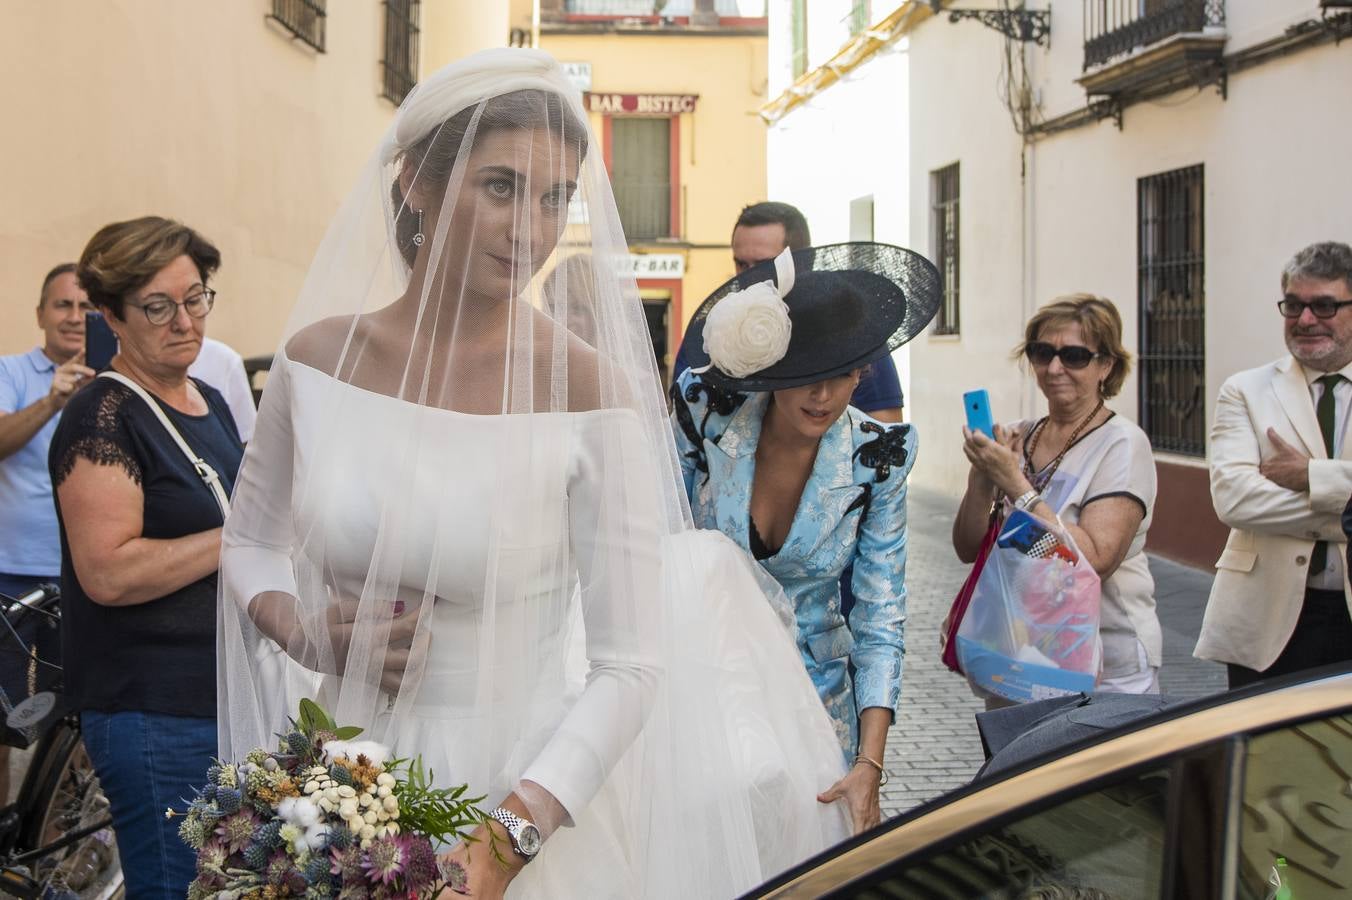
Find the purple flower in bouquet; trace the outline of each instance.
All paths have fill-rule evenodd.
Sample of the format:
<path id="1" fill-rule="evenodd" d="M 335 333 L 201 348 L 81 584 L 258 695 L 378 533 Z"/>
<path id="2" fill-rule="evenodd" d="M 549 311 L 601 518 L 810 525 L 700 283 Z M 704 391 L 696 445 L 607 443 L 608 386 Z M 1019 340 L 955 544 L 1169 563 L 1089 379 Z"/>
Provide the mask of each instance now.
<path id="1" fill-rule="evenodd" d="M 364 854 L 363 865 L 368 879 L 374 884 L 392 885 L 403 874 L 407 855 L 406 842 L 399 836 L 387 837 L 373 839 Z"/>
<path id="2" fill-rule="evenodd" d="M 441 878 L 449 889 L 456 892 L 465 893 L 468 887 L 468 874 L 462 865 L 458 861 L 446 859 L 448 860 L 439 861 L 438 866 Z"/>
<path id="3" fill-rule="evenodd" d="M 412 891 L 420 891 L 432 887 L 441 877 L 438 859 L 430 841 L 424 835 L 402 834 L 398 838 L 404 842 L 405 858 L 404 865 L 406 886 Z"/>
<path id="4" fill-rule="evenodd" d="M 222 871 L 230 855 L 225 846 L 217 841 L 211 841 L 204 845 L 199 852 L 197 862 L 198 873 L 214 873 Z"/>
<path id="5" fill-rule="evenodd" d="M 243 809 L 219 820 L 214 829 L 214 834 L 224 846 L 228 854 L 242 852 L 252 839 L 260 820 L 250 811 Z"/>
<path id="6" fill-rule="evenodd" d="M 357 845 L 353 844 L 341 849 L 335 848 L 331 849 L 331 874 L 338 876 L 341 881 L 346 884 L 359 884 L 364 880 L 365 874 L 363 866 L 363 853 Z"/>
<path id="7" fill-rule="evenodd" d="M 283 851 L 278 851 L 269 858 L 262 874 L 268 884 L 278 886 L 287 883 L 289 875 L 295 871 L 292 860 L 288 854 Z"/>

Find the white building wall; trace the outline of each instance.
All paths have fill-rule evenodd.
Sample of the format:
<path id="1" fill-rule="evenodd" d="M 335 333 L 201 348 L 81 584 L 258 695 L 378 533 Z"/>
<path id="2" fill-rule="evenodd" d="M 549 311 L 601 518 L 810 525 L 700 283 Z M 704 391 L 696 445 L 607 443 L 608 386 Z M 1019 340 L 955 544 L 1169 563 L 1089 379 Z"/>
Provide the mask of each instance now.
<path id="1" fill-rule="evenodd" d="M 873 241 L 913 247 L 906 106 L 909 93 L 907 51 L 904 40 L 889 47 L 769 128 L 768 141 L 768 199 L 791 203 L 805 213 L 815 245 L 851 241 L 850 217 L 851 201 L 868 196 L 873 198 Z M 910 419 L 912 410 L 908 352 L 904 347 L 894 355 Z M 810 8 L 837 6 L 848 13 L 849 2 L 810 4 Z M 837 25 L 832 9 L 818 15 Z"/>
<path id="2" fill-rule="evenodd" d="M 1352 241 L 1352 195 L 1345 142 L 1352 141 L 1352 122 L 1334 126 L 1343 136 L 1331 141 L 1296 138 L 1305 124 L 1336 119 L 1333 108 L 1352 109 L 1352 51 L 1327 45 L 1233 75 L 1226 101 L 1210 88 L 1186 100 L 1129 107 L 1121 133 L 1108 121 L 1037 143 L 1033 196 L 1039 224 L 1034 268 L 1039 302 L 1076 289 L 1100 293 L 1114 300 L 1123 312 L 1129 349 L 1137 350 L 1137 178 L 1196 164 L 1204 166 L 1206 326 L 1206 421 L 1210 423 L 1216 391 L 1227 376 L 1283 354 L 1282 324 L 1274 305 L 1280 297 L 1279 273 L 1286 260 L 1298 249 L 1317 240 Z M 1114 405 L 1123 414 L 1137 416 L 1136 383 L 1132 378 Z"/>
<path id="3" fill-rule="evenodd" d="M 1009 359 L 1029 307 L 1023 288 L 1021 143 L 997 94 L 1004 42 L 996 33 L 970 20 L 954 24 L 941 17 L 923 22 L 912 35 L 909 54 L 911 86 L 908 125 L 911 150 L 911 232 L 914 247 L 934 259 L 930 227 L 930 172 L 959 163 L 960 334 L 936 335 L 932 329 L 911 342 L 911 416 L 921 435 L 914 481 L 956 493 L 965 485 L 968 464 L 961 451 L 961 428 L 965 421 L 961 395 L 970 389 L 987 388 L 996 420 L 1011 421 L 1028 412 L 1019 367 Z"/>
<path id="4" fill-rule="evenodd" d="M 1352 124 L 1342 112 L 1352 108 L 1352 46 L 1323 45 L 1231 75 L 1226 101 L 1213 86 L 1127 107 L 1121 132 L 1110 120 L 1046 137 L 1024 148 L 994 94 L 1003 40 L 975 23 L 933 19 L 918 26 L 911 39 L 912 234 L 929 249 L 928 172 L 953 161 L 961 161 L 961 336 L 954 338 L 929 335 L 912 342 L 914 413 L 924 444 L 916 476 L 956 494 L 964 489 L 967 464 L 961 453 L 959 394 L 968 388 L 987 387 L 998 420 L 1042 414 L 1044 406 L 1031 378 L 1007 358 L 1032 310 L 1061 294 L 1085 290 L 1112 298 L 1123 313 L 1126 346 L 1137 351 L 1137 178 L 1202 163 L 1205 181 L 1206 351 L 1206 423 L 1210 422 L 1216 391 L 1227 376 L 1282 354 L 1281 322 L 1275 311 L 1280 268 L 1293 252 L 1314 240 L 1352 240 L 1352 193 L 1348 186 Z M 1085 106 L 1085 91 L 1075 83 L 1083 64 L 1081 4 L 1053 4 L 1053 48 L 1025 47 L 1035 93 L 1047 118 Z M 1306 0 L 1231 0 L 1227 5 L 1227 53 L 1280 35 L 1289 25 L 1318 14 Z M 1135 373 L 1112 406 L 1135 420 L 1139 416 Z"/>

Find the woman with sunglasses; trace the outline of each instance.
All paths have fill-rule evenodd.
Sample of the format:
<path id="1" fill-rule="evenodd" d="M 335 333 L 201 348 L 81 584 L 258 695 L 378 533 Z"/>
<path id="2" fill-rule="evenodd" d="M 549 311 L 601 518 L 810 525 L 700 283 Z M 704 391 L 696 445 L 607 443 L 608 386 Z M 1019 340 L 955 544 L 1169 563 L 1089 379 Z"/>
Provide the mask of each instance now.
<path id="1" fill-rule="evenodd" d="M 1116 307 L 1109 301 L 1086 293 L 1061 297 L 1039 310 L 1026 325 L 1024 340 L 1015 355 L 1026 359 L 1047 402 L 1048 414 L 1034 421 L 996 427 L 996 441 L 964 428 L 964 451 L 972 467 L 952 535 L 955 551 L 964 562 L 973 562 L 989 523 L 993 502 L 1007 513 L 1016 508 L 1065 527 L 1102 580 L 1101 623 L 1103 666 L 1097 690 L 1128 693 L 1158 693 L 1158 672 L 1162 655 L 1162 634 L 1155 607 L 1154 588 L 1144 548 L 1156 495 L 1156 475 L 1150 442 L 1143 430 L 1104 405 L 1121 390 L 1130 366 L 1130 356 L 1122 344 L 1122 322 Z M 1001 705 L 995 698 L 988 698 L 988 706 Z"/>
<path id="2" fill-rule="evenodd" d="M 66 700 L 80 714 L 84 742 L 109 802 L 129 898 L 183 897 L 194 877 L 195 855 L 163 813 L 192 795 L 216 753 L 216 583 L 223 519 L 222 503 L 152 409 L 153 401 L 198 458 L 211 466 L 228 496 L 244 452 L 227 404 L 217 390 L 187 376 L 201 346 L 215 293 L 206 284 L 221 262 L 218 250 L 194 229 L 160 217 L 147 217 L 105 226 L 88 242 L 77 268 L 78 280 L 120 341 L 108 370 L 124 380 L 99 376 L 70 399 L 53 438 L 49 458 L 62 544 L 62 646 Z"/>

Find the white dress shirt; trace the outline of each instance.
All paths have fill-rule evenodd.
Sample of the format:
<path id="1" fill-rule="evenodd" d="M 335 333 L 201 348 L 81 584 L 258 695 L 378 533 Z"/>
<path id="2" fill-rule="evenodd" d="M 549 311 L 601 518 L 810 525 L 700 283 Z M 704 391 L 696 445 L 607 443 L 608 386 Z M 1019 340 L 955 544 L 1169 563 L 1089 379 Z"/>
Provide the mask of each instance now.
<path id="1" fill-rule="evenodd" d="M 1352 400 L 1352 363 L 1337 372 L 1344 378 L 1334 386 L 1335 413 L 1334 424 L 1333 458 L 1341 456 Z M 1343 588 L 1343 575 L 1344 561 L 1341 553 L 1331 546 L 1326 559 L 1325 569 L 1318 572 L 1311 570 L 1306 584 L 1312 588 L 1341 592 Z M 1316 380 L 1330 373 L 1302 367 L 1316 410 L 1324 389 Z"/>
<path id="2" fill-rule="evenodd" d="M 199 379 L 218 390 L 223 396 L 231 411 L 242 442 L 247 443 L 252 437 L 256 416 L 256 412 L 249 380 L 240 354 L 222 342 L 205 336 L 198 357 L 189 368 L 188 374 Z"/>

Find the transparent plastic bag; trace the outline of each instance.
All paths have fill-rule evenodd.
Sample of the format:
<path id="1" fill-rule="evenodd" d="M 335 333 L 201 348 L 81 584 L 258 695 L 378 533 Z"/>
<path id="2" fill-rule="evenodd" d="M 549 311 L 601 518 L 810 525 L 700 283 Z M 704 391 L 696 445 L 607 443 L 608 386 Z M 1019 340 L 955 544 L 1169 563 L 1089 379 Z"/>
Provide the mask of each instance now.
<path id="1" fill-rule="evenodd" d="M 957 635 L 957 655 L 970 683 L 984 692 L 1019 702 L 1093 690 L 1102 661 L 1099 634 L 1100 579 L 1064 530 L 1048 524 L 1025 512 L 1015 510 L 1001 527 Z"/>

